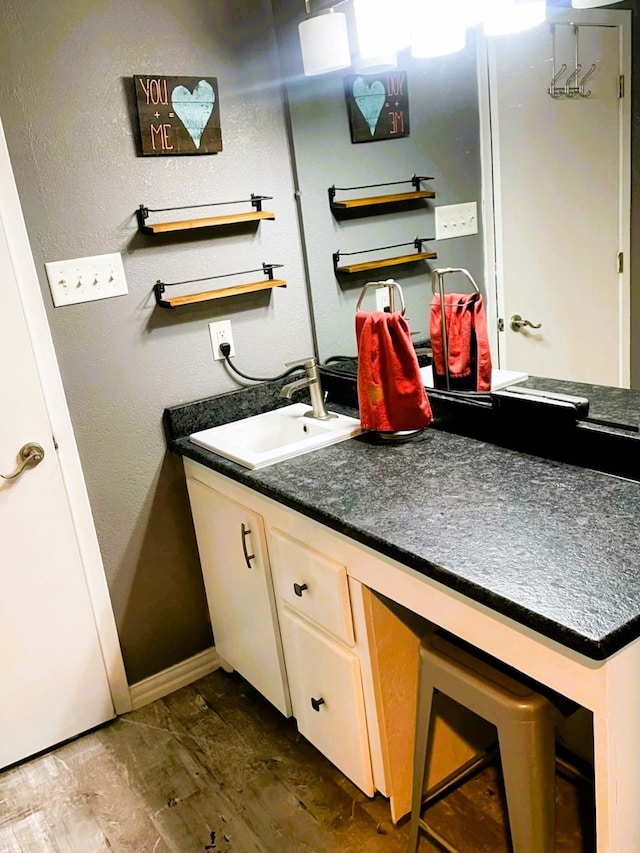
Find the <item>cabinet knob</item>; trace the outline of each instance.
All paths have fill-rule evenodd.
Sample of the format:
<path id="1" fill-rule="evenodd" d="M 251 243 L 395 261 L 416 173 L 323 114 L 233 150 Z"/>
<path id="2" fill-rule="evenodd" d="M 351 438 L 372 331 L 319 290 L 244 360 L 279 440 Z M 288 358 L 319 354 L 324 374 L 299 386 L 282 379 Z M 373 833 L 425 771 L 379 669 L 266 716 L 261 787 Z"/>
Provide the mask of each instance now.
<path id="1" fill-rule="evenodd" d="M 251 560 L 255 559 L 255 554 L 249 554 L 247 547 L 247 536 L 250 535 L 251 531 L 244 523 L 241 523 L 242 546 L 244 555 L 245 561 L 247 568 L 252 569 Z"/>
<path id="2" fill-rule="evenodd" d="M 295 595 L 299 597 L 302 597 L 304 591 L 308 589 L 306 582 L 301 585 L 297 583 L 293 584 Z"/>
<path id="3" fill-rule="evenodd" d="M 317 712 L 321 711 L 320 710 L 320 706 L 324 704 L 325 704 L 325 700 L 322 698 L 317 699 L 313 698 L 311 698 L 311 705 L 313 709 Z"/>

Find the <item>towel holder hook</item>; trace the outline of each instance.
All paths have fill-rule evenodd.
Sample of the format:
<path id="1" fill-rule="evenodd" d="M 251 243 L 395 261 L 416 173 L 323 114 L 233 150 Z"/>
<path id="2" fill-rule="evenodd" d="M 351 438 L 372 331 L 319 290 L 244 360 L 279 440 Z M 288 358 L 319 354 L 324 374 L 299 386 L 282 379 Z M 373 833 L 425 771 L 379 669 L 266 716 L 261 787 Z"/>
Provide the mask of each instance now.
<path id="1" fill-rule="evenodd" d="M 401 286 L 395 280 L 389 279 L 385 281 L 373 281 L 365 284 L 360 294 L 356 307 L 356 313 L 360 310 L 363 301 L 367 291 L 370 288 L 377 288 L 386 287 L 389 291 L 389 309 L 391 313 L 397 310 L 395 303 L 395 291 L 397 291 L 400 305 L 400 312 L 404 317 L 405 313 L 405 305 L 403 293 Z"/>

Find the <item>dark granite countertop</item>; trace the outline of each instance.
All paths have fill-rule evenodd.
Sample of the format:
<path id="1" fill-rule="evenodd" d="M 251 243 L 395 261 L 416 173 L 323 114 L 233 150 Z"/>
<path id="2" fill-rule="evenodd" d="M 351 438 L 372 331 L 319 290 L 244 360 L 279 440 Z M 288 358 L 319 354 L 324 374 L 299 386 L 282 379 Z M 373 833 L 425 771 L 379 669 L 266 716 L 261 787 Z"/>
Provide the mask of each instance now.
<path id="1" fill-rule="evenodd" d="M 439 582 L 592 659 L 603 660 L 640 635 L 640 541 L 637 518 L 640 507 L 640 483 L 604 473 L 538 457 L 465 436 L 430 429 L 407 444 L 381 444 L 370 434 L 253 472 L 192 444 L 187 436 L 191 432 L 240 417 L 284 403 L 273 388 L 263 386 L 164 411 L 169 445 L 173 451 L 195 460 Z"/>

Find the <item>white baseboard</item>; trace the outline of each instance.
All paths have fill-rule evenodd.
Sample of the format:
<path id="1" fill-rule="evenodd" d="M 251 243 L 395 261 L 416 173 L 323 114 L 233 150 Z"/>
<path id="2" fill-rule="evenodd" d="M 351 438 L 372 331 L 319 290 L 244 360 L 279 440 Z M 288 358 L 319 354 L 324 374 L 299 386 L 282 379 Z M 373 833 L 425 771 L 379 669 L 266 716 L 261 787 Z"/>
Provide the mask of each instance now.
<path id="1" fill-rule="evenodd" d="M 132 710 L 135 710 L 158 699 L 162 698 L 179 689 L 186 686 L 218 669 L 222 665 L 214 646 L 198 654 L 135 684 L 129 686 Z"/>

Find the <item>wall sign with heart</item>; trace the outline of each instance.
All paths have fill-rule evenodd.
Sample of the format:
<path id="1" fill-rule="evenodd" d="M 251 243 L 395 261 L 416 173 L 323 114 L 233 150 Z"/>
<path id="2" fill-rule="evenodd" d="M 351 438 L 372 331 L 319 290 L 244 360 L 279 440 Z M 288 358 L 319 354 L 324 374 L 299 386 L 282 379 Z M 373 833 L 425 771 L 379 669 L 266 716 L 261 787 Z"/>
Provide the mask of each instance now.
<path id="1" fill-rule="evenodd" d="M 407 76 L 405 71 L 395 70 L 381 75 L 350 75 L 345 78 L 345 89 L 352 142 L 369 142 L 404 137 L 409 135 L 409 110 Z"/>
<path id="2" fill-rule="evenodd" d="M 143 155 L 164 155 L 216 153 L 222 150 L 219 101 L 217 79 L 212 77 L 173 77 L 157 76 L 134 76 L 142 152 Z"/>

